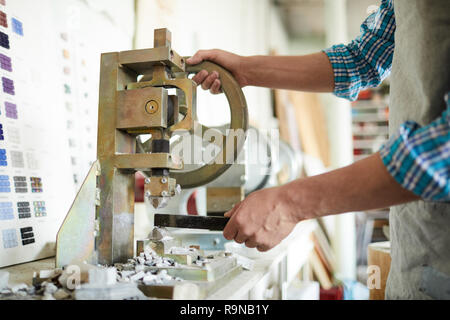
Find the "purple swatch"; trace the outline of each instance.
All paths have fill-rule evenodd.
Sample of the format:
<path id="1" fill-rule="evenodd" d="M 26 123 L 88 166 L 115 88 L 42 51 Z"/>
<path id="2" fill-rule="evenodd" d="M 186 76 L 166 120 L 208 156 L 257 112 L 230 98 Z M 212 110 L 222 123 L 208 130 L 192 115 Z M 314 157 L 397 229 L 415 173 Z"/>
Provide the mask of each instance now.
<path id="1" fill-rule="evenodd" d="M 0 54 L 0 67 L 3 69 L 11 72 L 12 71 L 12 67 L 11 58 L 3 54 Z"/>
<path id="2" fill-rule="evenodd" d="M 9 102 L 5 102 L 5 105 L 6 117 L 13 119 L 18 119 L 17 105 Z"/>
<path id="3" fill-rule="evenodd" d="M 2 77 L 2 81 L 3 89 L 4 92 L 13 95 L 15 95 L 14 84 L 13 80 L 10 79 L 5 77 Z"/>

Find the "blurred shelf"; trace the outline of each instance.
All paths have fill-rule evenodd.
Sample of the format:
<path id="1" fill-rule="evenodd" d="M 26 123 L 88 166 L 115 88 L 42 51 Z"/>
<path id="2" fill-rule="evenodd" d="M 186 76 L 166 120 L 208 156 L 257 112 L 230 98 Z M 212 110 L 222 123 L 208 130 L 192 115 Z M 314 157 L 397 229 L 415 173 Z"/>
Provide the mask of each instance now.
<path id="1" fill-rule="evenodd" d="M 369 89 L 360 92 L 359 100 L 352 102 L 352 123 L 353 145 L 354 161 L 358 161 L 378 151 L 384 143 L 388 140 L 389 130 L 388 124 L 389 122 L 389 90 L 377 90 Z M 383 86 L 389 86 L 385 82 Z"/>
<path id="2" fill-rule="evenodd" d="M 375 100 L 377 101 L 369 100 L 359 100 L 352 102 L 352 108 L 357 110 L 376 109 L 383 109 L 388 107 L 388 99 L 385 99 L 381 100 Z"/>
<path id="3" fill-rule="evenodd" d="M 377 149 L 381 147 L 385 142 L 387 140 L 383 139 L 382 140 L 376 139 L 378 140 L 355 140 L 353 141 L 353 145 L 354 149 Z"/>
<path id="4" fill-rule="evenodd" d="M 352 129 L 353 135 L 366 136 L 388 135 L 389 131 L 389 127 L 387 126 L 373 126 L 368 128 L 366 127 L 362 127 L 355 125 Z"/>
<path id="5" fill-rule="evenodd" d="M 357 114 L 353 114 L 352 117 L 352 122 L 388 122 L 388 119 L 386 115 L 384 114 L 379 114 L 377 111 L 377 113 Z"/>

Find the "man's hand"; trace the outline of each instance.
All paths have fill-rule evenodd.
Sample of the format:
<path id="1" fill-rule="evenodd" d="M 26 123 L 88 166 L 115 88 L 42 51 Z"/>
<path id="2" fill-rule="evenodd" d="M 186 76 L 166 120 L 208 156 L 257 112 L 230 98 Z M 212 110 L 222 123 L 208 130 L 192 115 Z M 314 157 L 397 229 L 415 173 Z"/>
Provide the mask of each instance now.
<path id="1" fill-rule="evenodd" d="M 224 215 L 231 218 L 226 226 L 223 233 L 225 238 L 229 240 L 233 239 L 238 243 L 243 243 L 250 248 L 256 248 L 260 251 L 265 251 L 269 250 L 278 244 L 291 232 L 294 227 L 300 220 L 296 214 L 299 210 L 290 205 L 283 193 L 284 193 L 283 187 L 277 187 L 260 190 L 252 193 L 239 203 L 230 211 Z"/>
<path id="2" fill-rule="evenodd" d="M 225 238 L 240 243 L 245 243 L 247 247 L 256 248 L 260 251 L 267 251 L 275 246 L 290 233 L 296 224 L 303 220 L 334 214 L 356 211 L 361 211 L 387 207 L 420 199 L 417 195 L 405 189 L 389 174 L 378 153 L 376 153 L 351 165 L 319 175 L 293 181 L 283 186 L 265 189 L 252 193 L 224 216 L 231 217 L 223 232 Z"/>
<path id="3" fill-rule="evenodd" d="M 194 65 L 206 60 L 211 61 L 220 65 L 232 73 L 235 78 L 242 88 L 248 84 L 244 75 L 242 65 L 244 57 L 232 53 L 216 49 L 212 50 L 200 50 L 193 56 L 185 61 L 189 64 Z M 212 72 L 210 75 L 206 70 L 202 70 L 194 76 L 192 80 L 201 85 L 204 90 L 209 90 L 213 94 L 217 94 L 221 92 L 221 83 L 217 72 Z"/>
<path id="4" fill-rule="evenodd" d="M 327 56 L 324 52 L 320 52 L 303 56 L 241 56 L 221 50 L 215 49 L 211 50 L 200 50 L 185 62 L 192 65 L 200 63 L 204 60 L 208 60 L 218 64 L 230 71 L 233 75 L 241 87 L 250 86 L 255 86 L 271 88 L 317 92 L 332 92 L 334 89 L 334 72 L 331 64 Z M 212 91 L 211 93 L 216 94 L 221 92 L 220 88 L 221 84 L 217 73 L 208 74 L 207 70 L 203 70 L 192 78 L 197 84 L 201 85 L 203 89 Z"/>

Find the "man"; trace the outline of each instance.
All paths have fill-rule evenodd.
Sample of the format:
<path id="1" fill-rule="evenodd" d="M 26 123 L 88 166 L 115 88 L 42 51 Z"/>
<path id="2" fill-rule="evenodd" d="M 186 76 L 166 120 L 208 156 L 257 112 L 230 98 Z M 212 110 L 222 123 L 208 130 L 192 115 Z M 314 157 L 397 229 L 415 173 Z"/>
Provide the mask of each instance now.
<path id="1" fill-rule="evenodd" d="M 271 249 L 290 233 L 298 221 L 334 214 L 391 206 L 390 218 L 392 263 L 386 290 L 386 298 L 425 299 L 429 298 L 450 299 L 450 104 L 448 95 L 444 97 L 450 89 L 450 1 L 446 0 L 383 0 L 378 11 L 369 17 L 362 26 L 360 36 L 348 45 L 337 45 L 318 53 L 304 56 L 279 57 L 261 56 L 244 57 L 220 50 L 199 51 L 186 62 L 193 64 L 206 60 L 214 61 L 231 71 L 242 87 L 249 85 L 318 92 L 334 92 L 337 96 L 354 100 L 361 89 L 378 85 L 391 73 L 390 116 L 390 139 L 377 153 L 349 166 L 320 175 L 294 181 L 286 185 L 254 192 L 225 215 L 231 219 L 223 232 L 226 238 L 262 251 Z M 216 73 L 208 74 L 204 69 L 192 79 L 213 93 L 220 93 L 220 80 Z"/>

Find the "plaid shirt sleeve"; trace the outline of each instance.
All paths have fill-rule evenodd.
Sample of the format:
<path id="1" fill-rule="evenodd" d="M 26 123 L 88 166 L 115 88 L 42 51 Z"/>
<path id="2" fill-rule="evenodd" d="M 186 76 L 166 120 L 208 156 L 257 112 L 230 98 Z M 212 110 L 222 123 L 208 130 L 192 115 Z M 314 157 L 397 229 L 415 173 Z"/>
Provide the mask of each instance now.
<path id="1" fill-rule="evenodd" d="M 405 188 L 411 191 L 425 200 L 450 202 L 450 103 L 449 92 L 446 96 L 447 108 L 440 117 L 428 125 L 421 128 L 417 123 L 408 121 L 403 124 L 395 135 L 381 148 L 380 153 L 382 160 L 388 171 L 395 179 L 400 184 Z"/>
<path id="2" fill-rule="evenodd" d="M 361 27 L 361 34 L 348 45 L 339 44 L 325 50 L 324 51 L 327 55 L 332 65 L 335 83 L 334 94 L 339 97 L 345 98 L 353 101 L 356 99 L 360 91 L 369 87 L 376 87 L 390 74 L 394 48 L 394 34 L 396 29 L 394 12 L 392 0 L 383 0 L 377 12 L 370 15 L 364 22 Z"/>

